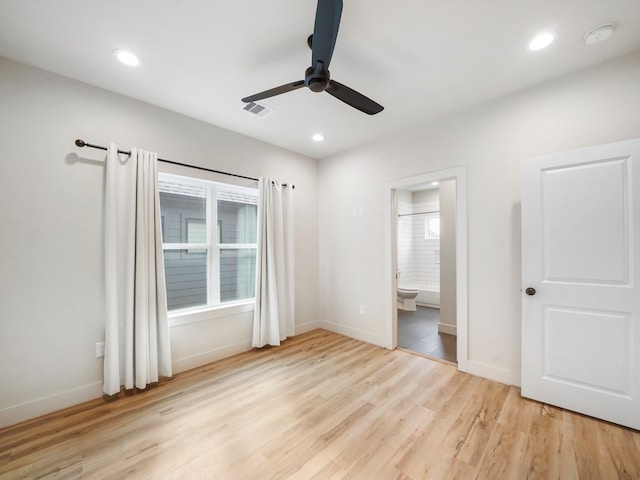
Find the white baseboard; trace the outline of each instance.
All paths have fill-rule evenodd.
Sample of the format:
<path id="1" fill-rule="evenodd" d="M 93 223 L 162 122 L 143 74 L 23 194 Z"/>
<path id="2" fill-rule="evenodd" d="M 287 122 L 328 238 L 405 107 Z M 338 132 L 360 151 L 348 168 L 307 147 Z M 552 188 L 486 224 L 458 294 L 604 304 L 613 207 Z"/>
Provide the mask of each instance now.
<path id="1" fill-rule="evenodd" d="M 508 385 L 520 386 L 520 377 L 519 372 L 515 372 L 499 367 L 494 366 L 476 361 L 469 360 L 462 362 L 459 361 L 458 366 L 460 371 Z"/>
<path id="2" fill-rule="evenodd" d="M 330 331 L 375 345 L 387 348 L 387 343 L 385 337 L 381 335 L 374 334 L 370 332 L 327 321 L 320 321 L 320 326 L 318 327 Z"/>
<path id="3" fill-rule="evenodd" d="M 295 335 L 297 335 L 311 331 L 316 329 L 323 328 L 323 325 L 321 321 L 316 321 L 312 322 L 308 322 L 300 324 L 297 324 L 295 328 Z"/>
<path id="4" fill-rule="evenodd" d="M 434 304 L 417 301 L 416 300 L 416 305 L 419 306 L 427 307 L 431 308 L 440 309 L 440 305 L 438 304 Z"/>
<path id="5" fill-rule="evenodd" d="M 235 355 L 251 350 L 251 340 L 246 341 L 217 348 L 188 357 L 180 359 L 174 359 L 172 362 L 173 372 L 174 374 L 182 372 Z"/>
<path id="6" fill-rule="evenodd" d="M 39 399 L 33 400 L 17 405 L 4 408 L 0 410 L 0 428 L 12 425 L 53 412 L 79 404 L 102 396 L 103 382 L 98 382 L 51 395 Z"/>
<path id="7" fill-rule="evenodd" d="M 101 398 L 103 394 L 103 382 L 98 382 L 20 404 L 0 409 L 0 428 L 9 426 L 53 412 L 77 405 L 84 402 Z M 182 372 L 238 354 L 251 350 L 251 340 L 221 347 L 189 357 L 173 360 L 172 367 L 174 374 Z M 322 328 L 322 322 L 310 322 L 296 326 L 296 334 L 303 333 L 318 328 Z"/>
<path id="8" fill-rule="evenodd" d="M 455 325 L 451 325 L 442 323 L 438 323 L 438 332 L 453 335 L 457 335 L 457 326 Z"/>

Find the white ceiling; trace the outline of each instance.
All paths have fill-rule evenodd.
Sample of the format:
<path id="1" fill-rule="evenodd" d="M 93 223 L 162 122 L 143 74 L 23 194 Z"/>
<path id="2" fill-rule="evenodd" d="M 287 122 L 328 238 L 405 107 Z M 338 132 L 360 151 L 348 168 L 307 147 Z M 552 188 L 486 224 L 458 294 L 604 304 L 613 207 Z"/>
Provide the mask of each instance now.
<path id="1" fill-rule="evenodd" d="M 208 0 L 0 0 L 0 55 L 36 66 L 193 117 L 319 159 L 366 142 L 588 66 L 640 49 L 640 0 L 395 0 L 345 0 L 341 25 L 331 67 L 332 78 L 367 95 L 386 108 L 374 117 L 360 113 L 325 93 L 315 94 L 305 88 L 260 102 L 275 111 L 263 119 L 243 111 L 242 97 L 302 78 L 312 56 L 305 41 L 313 29 L 316 0 L 256 0 L 234 1 Z M 582 36 L 591 28 L 604 22 L 616 22 L 616 34 L 604 43 L 586 47 Z M 541 30 L 555 30 L 558 39 L 549 49 L 536 52 L 527 51 L 528 41 Z M 143 64 L 136 69 L 118 64 L 111 53 L 116 48 L 130 49 L 142 58 Z M 321 131 L 327 139 L 321 145 L 311 141 L 310 136 Z"/>

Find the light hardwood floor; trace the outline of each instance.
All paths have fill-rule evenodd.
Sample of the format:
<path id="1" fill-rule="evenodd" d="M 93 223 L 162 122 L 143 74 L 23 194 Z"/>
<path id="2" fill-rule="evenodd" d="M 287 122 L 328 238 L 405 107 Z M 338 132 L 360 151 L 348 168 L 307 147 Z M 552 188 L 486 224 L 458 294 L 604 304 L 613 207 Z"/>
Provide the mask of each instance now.
<path id="1" fill-rule="evenodd" d="M 640 433 L 521 398 L 518 389 L 458 372 L 454 367 L 397 350 L 390 351 L 332 333 L 318 330 L 287 340 L 282 347 L 249 352 L 178 375 L 154 388 L 110 402 L 100 399 L 0 430 L 0 478 L 193 479 L 398 479 L 640 479 Z"/>

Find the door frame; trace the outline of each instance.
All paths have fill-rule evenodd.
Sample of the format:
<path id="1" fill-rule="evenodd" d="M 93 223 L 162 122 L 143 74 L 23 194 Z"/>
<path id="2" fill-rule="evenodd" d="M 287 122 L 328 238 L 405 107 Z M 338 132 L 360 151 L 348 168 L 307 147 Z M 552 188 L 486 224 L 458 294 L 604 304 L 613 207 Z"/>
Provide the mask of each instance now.
<path id="1" fill-rule="evenodd" d="M 467 174 L 465 165 L 404 178 L 387 183 L 384 188 L 385 216 L 385 308 L 386 315 L 385 336 L 385 346 L 390 349 L 395 349 L 397 345 L 397 279 L 395 273 L 397 269 L 397 206 L 396 191 L 438 181 L 456 180 L 456 295 L 457 317 L 457 352 L 458 370 L 467 371 L 468 359 L 468 307 L 467 226 Z"/>

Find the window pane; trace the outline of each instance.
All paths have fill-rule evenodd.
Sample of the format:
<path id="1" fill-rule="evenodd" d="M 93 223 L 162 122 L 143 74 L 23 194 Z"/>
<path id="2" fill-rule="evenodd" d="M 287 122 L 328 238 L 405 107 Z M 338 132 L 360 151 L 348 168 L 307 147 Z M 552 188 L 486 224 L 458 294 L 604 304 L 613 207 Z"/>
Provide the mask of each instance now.
<path id="1" fill-rule="evenodd" d="M 257 198 L 255 195 L 223 191 L 218 192 L 217 205 L 219 236 L 219 242 L 223 244 L 234 244 L 238 243 L 249 244 L 256 244 L 257 214 Z"/>
<path id="2" fill-rule="evenodd" d="M 206 221 L 202 219 L 187 218 L 187 243 L 207 243 Z"/>
<path id="3" fill-rule="evenodd" d="M 255 297 L 255 279 L 256 249 L 220 249 L 220 298 L 221 302 L 226 302 L 251 298 Z"/>
<path id="4" fill-rule="evenodd" d="M 433 215 L 425 218 L 425 239 L 440 239 L 440 220 L 439 215 Z"/>
<path id="5" fill-rule="evenodd" d="M 195 254 L 193 250 L 164 250 L 164 257 L 168 310 L 207 305 L 207 250 L 199 250 Z"/>
<path id="6" fill-rule="evenodd" d="M 159 190 L 160 204 L 162 216 L 163 238 L 163 243 L 206 243 L 206 188 L 197 187 L 164 181 L 159 181 Z"/>
<path id="7" fill-rule="evenodd" d="M 206 221 L 199 219 L 187 218 L 187 243 L 194 243 L 207 244 L 207 236 Z M 188 253 L 202 253 L 206 252 L 206 249 L 189 249 Z"/>

